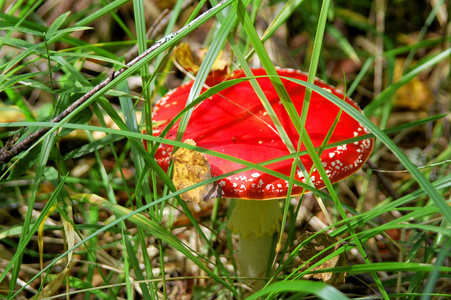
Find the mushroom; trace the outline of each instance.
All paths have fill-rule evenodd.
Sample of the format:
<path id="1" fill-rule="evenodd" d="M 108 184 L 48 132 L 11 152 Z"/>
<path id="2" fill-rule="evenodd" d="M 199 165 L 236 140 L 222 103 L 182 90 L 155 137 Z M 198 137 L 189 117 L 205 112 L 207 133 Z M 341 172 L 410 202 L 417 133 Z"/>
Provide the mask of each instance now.
<path id="1" fill-rule="evenodd" d="M 248 81 L 244 81 L 222 91 L 199 104 L 193 111 L 183 138 L 193 140 L 197 146 L 229 155 L 254 163 L 259 163 L 290 154 L 258 97 Z M 253 169 L 223 178 L 217 181 L 222 190 L 222 197 L 237 199 L 229 223 L 229 228 L 239 236 L 238 262 L 240 277 L 262 277 L 266 273 L 273 234 L 278 232 L 282 215 L 278 200 L 286 197 L 289 184 L 286 180 Z M 373 145 L 372 139 L 364 139 L 360 141 L 324 150 L 319 156 L 330 181 L 334 183 L 356 172 L 364 163 L 370 155 Z M 313 91 L 311 98 L 305 127 L 315 147 L 320 147 L 341 109 Z M 188 82 L 169 93 L 155 105 L 152 119 L 157 125 L 153 132 L 154 135 L 159 135 L 166 126 L 185 106 L 193 82 Z M 269 79 L 265 77 L 258 77 L 258 82 L 294 146 L 298 144 L 299 136 Z M 343 111 L 328 143 L 337 142 L 365 134 L 368 130 Z M 211 170 L 211 176 L 216 177 L 243 168 L 241 164 L 206 154 Z M 282 78 L 283 83 L 297 111 L 301 113 L 306 87 Z M 326 187 L 309 155 L 299 157 L 308 172 L 316 189 Z M 172 146 L 162 144 L 156 151 L 155 158 L 165 171 L 169 167 Z M 293 158 L 266 165 L 265 167 L 289 176 L 292 166 Z M 341 98 L 358 110 L 357 104 L 333 87 L 316 79 L 314 84 Z M 281 76 L 307 81 L 307 74 L 294 70 L 278 69 L 277 73 Z M 178 121 L 164 137 L 174 140 L 178 127 Z M 227 79 L 245 77 L 244 72 L 239 69 L 232 73 Z M 295 173 L 295 180 L 306 182 L 303 174 L 298 168 Z M 299 186 L 294 184 L 291 195 L 299 195 L 304 190 Z M 266 75 L 264 69 L 252 69 L 254 76 Z M 217 80 L 209 80 L 206 84 L 214 85 Z"/>

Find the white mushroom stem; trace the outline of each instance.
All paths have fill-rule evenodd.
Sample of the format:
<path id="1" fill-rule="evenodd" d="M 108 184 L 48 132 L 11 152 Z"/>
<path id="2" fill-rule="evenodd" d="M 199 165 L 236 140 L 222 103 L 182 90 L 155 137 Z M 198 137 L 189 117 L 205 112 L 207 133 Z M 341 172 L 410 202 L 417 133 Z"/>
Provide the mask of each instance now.
<path id="1" fill-rule="evenodd" d="M 282 215 L 278 200 L 241 200 L 237 199 L 231 216 L 229 222 L 229 227 L 234 234 L 239 234 L 238 265 L 238 270 L 241 277 L 261 278 L 265 276 L 268 266 L 268 262 L 271 252 L 272 239 L 274 234 L 279 231 Z M 264 286 L 265 280 L 245 280 L 252 285 L 254 290 L 259 290 Z"/>

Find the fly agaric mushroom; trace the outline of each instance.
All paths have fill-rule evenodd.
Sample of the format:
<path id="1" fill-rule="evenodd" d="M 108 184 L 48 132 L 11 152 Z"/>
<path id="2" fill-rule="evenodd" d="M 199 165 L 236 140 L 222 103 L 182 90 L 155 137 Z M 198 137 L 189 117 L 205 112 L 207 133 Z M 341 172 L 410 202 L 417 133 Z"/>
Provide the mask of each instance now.
<path id="1" fill-rule="evenodd" d="M 289 154 L 287 147 L 281 139 L 265 109 L 249 82 L 245 81 L 226 89 L 202 102 L 193 111 L 183 138 L 193 140 L 197 146 L 233 156 L 254 163 L 259 163 Z M 226 177 L 217 181 L 222 190 L 222 197 L 238 199 L 228 225 L 234 232 L 239 234 L 240 244 L 238 258 L 240 277 L 262 277 L 266 272 L 272 237 L 279 230 L 282 213 L 277 199 L 286 198 L 289 182 L 254 169 Z M 364 163 L 370 155 L 373 145 L 372 139 L 365 139 L 360 141 L 324 150 L 319 157 L 330 181 L 334 183 L 356 172 Z M 339 112 L 338 107 L 313 91 L 311 98 L 305 128 L 315 147 L 320 147 Z M 153 130 L 153 135 L 159 135 L 166 126 L 185 106 L 193 82 L 189 82 L 170 92 L 155 105 L 152 118 L 159 125 Z M 261 77 L 257 80 L 294 146 L 298 144 L 299 136 L 268 77 Z M 368 130 L 343 111 L 328 143 L 337 142 L 365 134 Z M 241 164 L 213 156 L 207 155 L 213 177 L 221 175 L 243 168 Z M 282 78 L 283 83 L 297 111 L 301 113 L 305 92 L 305 87 Z M 318 190 L 326 186 L 315 168 L 309 155 L 302 155 L 300 159 L 308 172 L 311 172 L 311 181 Z M 169 166 L 172 146 L 160 145 L 155 154 L 156 161 L 166 170 Z M 265 166 L 270 169 L 289 176 L 292 167 L 293 159 L 288 159 Z M 317 79 L 315 85 L 327 90 L 359 110 L 358 106 L 341 92 Z M 278 75 L 307 81 L 306 74 L 293 70 L 277 69 Z M 166 138 L 175 139 L 179 122 L 167 133 Z M 299 168 L 295 173 L 295 179 L 303 182 L 307 182 Z M 300 195 L 303 189 L 294 184 L 291 195 Z M 245 76 L 242 70 L 237 70 L 229 78 L 239 78 Z M 254 76 L 266 75 L 264 69 L 253 69 Z M 207 84 L 213 85 L 214 82 L 207 79 Z"/>

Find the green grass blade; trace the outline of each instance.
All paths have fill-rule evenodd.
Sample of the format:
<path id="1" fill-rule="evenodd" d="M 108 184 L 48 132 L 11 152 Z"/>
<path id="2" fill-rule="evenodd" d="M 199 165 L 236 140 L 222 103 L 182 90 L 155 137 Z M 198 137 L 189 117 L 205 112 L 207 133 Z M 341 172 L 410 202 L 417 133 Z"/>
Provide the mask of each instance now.
<path id="1" fill-rule="evenodd" d="M 443 198 L 431 184 L 398 146 L 380 129 L 364 115 L 337 97 L 315 86 L 308 83 L 293 79 L 287 78 L 287 80 L 291 80 L 307 87 L 309 87 L 317 93 L 326 98 L 343 110 L 360 123 L 376 136 L 380 140 L 397 156 L 399 160 L 431 198 L 440 209 L 447 222 L 451 224 L 451 209 Z M 451 53 L 451 51 L 446 51 L 447 52 Z"/>
<path id="2" fill-rule="evenodd" d="M 312 294 L 316 296 L 320 299 L 329 300 L 333 299 L 336 300 L 348 300 L 349 298 L 335 288 L 322 282 L 303 280 L 295 280 L 287 282 L 277 282 L 266 287 L 247 298 L 247 300 L 260 299 L 258 298 L 269 294 L 278 295 L 282 294 L 286 292 L 295 292 L 300 293 L 299 298 L 303 298 L 303 296 L 311 295 Z"/>
<path id="3" fill-rule="evenodd" d="M 451 54 L 451 47 L 431 57 L 423 63 L 419 63 L 416 67 L 406 74 L 400 79 L 395 83 L 391 85 L 381 92 L 369 105 L 364 108 L 365 115 L 371 116 L 377 108 L 381 106 L 386 100 L 389 96 L 394 94 L 399 88 L 406 84 L 420 73 L 425 70 L 432 67 L 438 63 L 443 60 L 448 59 Z"/>
<path id="4" fill-rule="evenodd" d="M 42 210 L 41 213 L 34 223 L 29 222 L 30 227 L 25 229 L 25 223 L 22 227 L 21 234 L 22 234 L 21 239 L 17 248 L 17 251 L 13 257 L 4 269 L 4 272 L 0 276 L 0 282 L 2 282 L 7 276 L 11 274 L 10 271 L 13 267 L 18 264 L 27 245 L 33 236 L 37 231 L 39 226 L 43 222 L 51 208 L 57 202 L 57 198 L 63 190 L 65 180 L 64 176 L 61 181 L 48 201 Z M 25 231 L 28 234 L 24 234 Z"/>
<path id="5" fill-rule="evenodd" d="M 235 24 L 235 18 L 233 13 L 229 13 L 229 15 L 226 19 L 226 21 L 222 23 L 216 34 L 214 36 L 210 46 L 204 59 L 201 64 L 197 75 L 195 79 L 187 100 L 187 105 L 189 105 L 194 99 L 198 97 L 202 90 L 204 86 L 205 81 L 210 71 L 212 66 L 223 46 L 227 38 Z M 191 108 L 181 119 L 179 125 L 179 129 L 177 133 L 176 140 L 181 140 L 184 132 L 188 124 L 192 112 Z"/>

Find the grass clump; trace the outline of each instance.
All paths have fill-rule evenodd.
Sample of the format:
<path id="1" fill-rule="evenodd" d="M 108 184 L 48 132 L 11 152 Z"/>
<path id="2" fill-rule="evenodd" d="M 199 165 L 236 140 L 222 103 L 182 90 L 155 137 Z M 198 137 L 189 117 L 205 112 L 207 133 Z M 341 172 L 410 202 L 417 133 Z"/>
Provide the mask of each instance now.
<path id="1" fill-rule="evenodd" d="M 450 170 L 450 56 L 449 1 L 415 3 L 399 0 L 394 8 L 388 1 L 221 1 L 173 1 L 169 8 L 161 1 L 80 1 L 56 4 L 51 1 L 1 1 L 0 26 L 0 134 L 3 162 L 0 166 L 0 299 L 68 297 L 77 299 L 158 298 L 229 299 L 242 298 L 248 287 L 237 274 L 234 254 L 235 238 L 227 228 L 228 201 L 218 201 L 197 206 L 181 202 L 169 176 L 157 165 L 152 155 L 152 146 L 165 140 L 141 133 L 152 130 L 151 114 L 152 104 L 185 80 L 186 73 L 173 64 L 173 50 L 182 40 L 194 48 L 209 47 L 196 77 L 189 101 L 196 102 L 212 65 L 221 51 L 226 52 L 230 68 L 241 67 L 248 73 L 253 66 L 262 66 L 272 75 L 276 66 L 300 69 L 341 88 L 363 108 L 365 115 L 355 117 L 370 130 L 376 142 L 372 156 L 364 169 L 321 195 L 325 203 L 331 203 L 324 214 L 315 197 L 307 193 L 298 204 L 285 203 L 285 223 L 279 240 L 283 242 L 275 254 L 274 273 L 262 290 L 248 298 L 299 298 L 311 294 L 324 299 L 342 299 L 363 297 L 417 299 L 450 298 L 449 262 L 451 209 L 449 205 L 451 177 Z M 338 240 L 316 264 L 302 264 L 298 253 L 313 239 L 297 239 L 305 229 L 328 234 Z M 330 265 L 328 271 L 347 276 L 344 283 L 307 282 L 304 276 L 323 272 L 315 267 L 345 253 L 348 264 Z M 187 113 L 181 117 L 181 129 L 190 121 Z M 143 147 L 142 139 L 147 140 L 150 152 Z M 302 128 L 302 118 L 292 120 Z M 14 145 L 25 144 L 15 154 Z M 412 10 L 422 12 L 412 17 Z M 28 145 L 26 138 L 35 135 Z"/>

